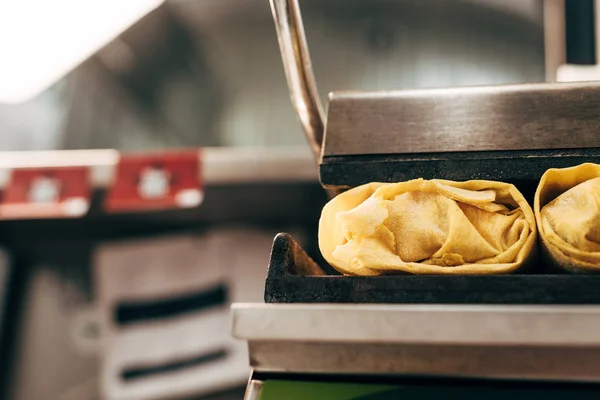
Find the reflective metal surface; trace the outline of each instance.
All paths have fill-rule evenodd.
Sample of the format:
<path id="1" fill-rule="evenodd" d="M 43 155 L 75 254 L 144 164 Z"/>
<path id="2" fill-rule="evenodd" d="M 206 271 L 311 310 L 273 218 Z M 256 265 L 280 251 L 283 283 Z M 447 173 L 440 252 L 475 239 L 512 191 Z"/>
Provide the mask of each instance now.
<path id="1" fill-rule="evenodd" d="M 375 374 L 457 378 L 479 378 L 575 382 L 600 382 L 600 372 L 598 368 L 600 361 L 600 349 L 596 348 L 589 349 L 564 347 L 560 348 L 527 347 L 457 346 L 439 346 L 394 345 L 377 343 L 362 344 L 337 342 L 325 342 L 321 343 L 276 341 L 278 342 L 251 342 L 249 348 L 254 370 L 270 372 L 317 373 L 330 373 L 354 375 Z"/>
<path id="2" fill-rule="evenodd" d="M 271 0 L 271 5 L 288 84 L 294 107 L 299 117 L 315 159 L 319 160 L 320 156 L 324 130 L 322 106 L 317 91 L 316 83 L 313 73 L 301 15 L 297 0 Z"/>
<path id="3" fill-rule="evenodd" d="M 501 378 L 600 382 L 600 337 L 597 332 L 600 325 L 600 308 L 591 306 L 462 306 L 420 305 L 260 304 L 233 305 L 233 332 L 236 337 L 248 340 L 251 364 L 255 371 L 367 374 L 397 374 L 481 378 Z"/>
<path id="4" fill-rule="evenodd" d="M 600 140 L 597 108 L 600 104 L 600 83 L 594 82 L 578 83 L 534 84 L 380 92 L 344 92 L 331 94 L 324 152 L 323 156 L 344 155 L 480 151 L 555 149 L 600 147 Z"/>
<path id="5" fill-rule="evenodd" d="M 253 341 L 286 340 L 292 341 L 323 342 L 388 343 L 429 345 L 443 344 L 448 345 L 539 346 L 600 347 L 600 306 L 512 306 L 490 305 L 404 305 L 382 304 L 378 305 L 360 304 L 259 304 L 233 304 L 233 333 L 236 337 Z"/>
<path id="6" fill-rule="evenodd" d="M 256 380 L 251 377 L 248 384 L 244 398 L 244 400 L 258 400 L 263 383 L 262 381 Z"/>

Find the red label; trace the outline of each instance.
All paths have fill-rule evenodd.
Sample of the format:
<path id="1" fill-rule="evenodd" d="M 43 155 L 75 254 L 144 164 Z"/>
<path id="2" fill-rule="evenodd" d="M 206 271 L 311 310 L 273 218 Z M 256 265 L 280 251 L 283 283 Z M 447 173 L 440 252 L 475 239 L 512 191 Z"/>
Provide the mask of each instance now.
<path id="1" fill-rule="evenodd" d="M 31 168 L 15 169 L 11 171 L 11 175 L 7 186 L 3 192 L 0 202 L 0 219 L 78 217 L 83 216 L 89 210 L 90 200 L 89 171 L 84 167 L 51 167 L 49 168 Z"/>
<path id="2" fill-rule="evenodd" d="M 164 153 L 152 155 L 121 155 L 116 171 L 114 184 L 109 190 L 104 205 L 106 210 L 110 212 L 123 212 L 157 210 L 176 208 L 189 208 L 198 206 L 203 200 L 203 191 L 200 172 L 199 151 L 195 151 Z"/>

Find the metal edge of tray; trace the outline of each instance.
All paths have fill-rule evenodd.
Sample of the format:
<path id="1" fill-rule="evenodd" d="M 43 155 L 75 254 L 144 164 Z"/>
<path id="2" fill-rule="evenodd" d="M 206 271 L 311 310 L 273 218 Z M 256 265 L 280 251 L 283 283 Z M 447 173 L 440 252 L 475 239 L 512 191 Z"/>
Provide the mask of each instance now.
<path id="1" fill-rule="evenodd" d="M 238 338 L 248 340 L 251 366 L 255 371 L 272 372 L 412 375 L 425 376 L 600 382 L 600 307 L 586 306 L 483 306 L 379 305 L 289 304 L 237 304 L 233 306 L 233 334 Z"/>

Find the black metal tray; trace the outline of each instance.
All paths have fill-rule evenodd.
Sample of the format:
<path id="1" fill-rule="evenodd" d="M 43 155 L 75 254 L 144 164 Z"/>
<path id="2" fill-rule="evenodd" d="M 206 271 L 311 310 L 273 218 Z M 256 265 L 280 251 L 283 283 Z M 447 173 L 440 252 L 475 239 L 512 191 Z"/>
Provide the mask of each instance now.
<path id="1" fill-rule="evenodd" d="M 337 303 L 456 304 L 600 304 L 600 275 L 544 274 L 540 273 L 476 276 L 421 275 L 389 275 L 373 277 L 360 277 L 336 275 L 329 265 L 322 268 L 314 262 L 289 234 L 279 233 L 274 240 L 265 288 L 265 303 Z M 542 265 L 532 270 L 543 271 Z"/>

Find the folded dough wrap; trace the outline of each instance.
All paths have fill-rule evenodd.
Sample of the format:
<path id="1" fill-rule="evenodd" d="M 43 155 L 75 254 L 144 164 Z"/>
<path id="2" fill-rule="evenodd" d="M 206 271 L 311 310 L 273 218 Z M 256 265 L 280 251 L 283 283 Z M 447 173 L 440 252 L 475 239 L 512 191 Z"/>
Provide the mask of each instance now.
<path id="1" fill-rule="evenodd" d="M 536 192 L 534 204 L 535 213 L 540 234 L 542 250 L 559 266 L 572 272 L 600 272 L 600 165 L 587 163 L 574 167 L 562 169 L 549 169 L 542 177 Z"/>
<path id="2" fill-rule="evenodd" d="M 337 270 L 348 275 L 377 275 L 394 272 L 421 274 L 497 274 L 514 272 L 532 256 L 536 239 L 536 225 L 533 211 L 521 193 L 511 184 L 489 181 L 454 182 L 450 181 L 417 179 L 400 183 L 371 183 L 354 188 L 335 197 L 323 209 L 319 226 L 319 247 L 325 259 Z"/>

